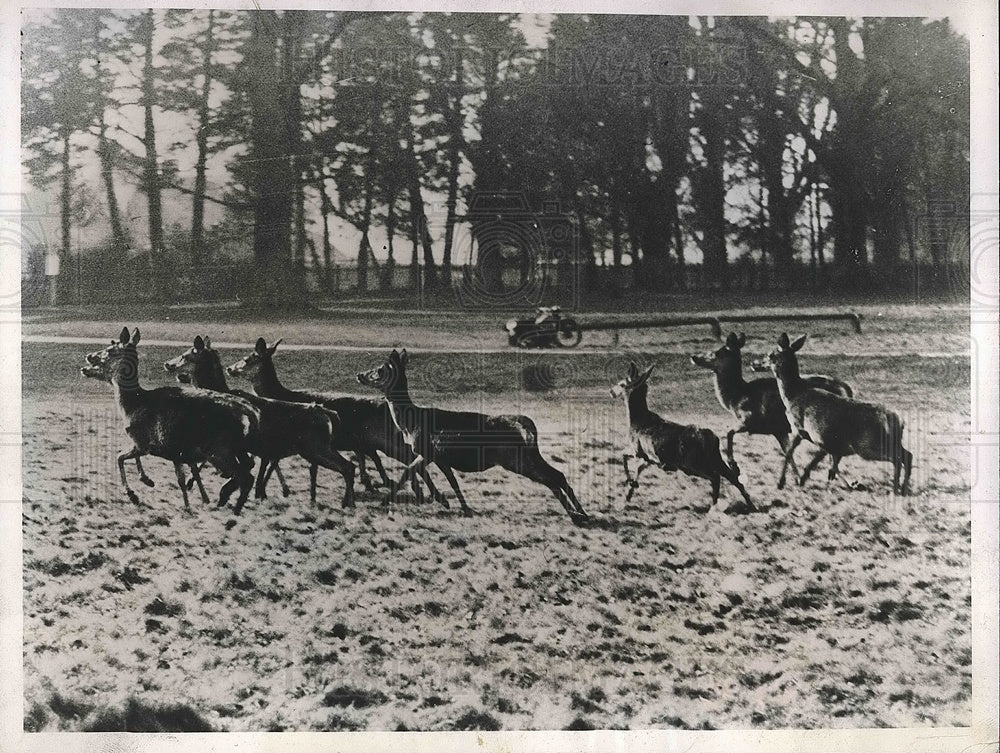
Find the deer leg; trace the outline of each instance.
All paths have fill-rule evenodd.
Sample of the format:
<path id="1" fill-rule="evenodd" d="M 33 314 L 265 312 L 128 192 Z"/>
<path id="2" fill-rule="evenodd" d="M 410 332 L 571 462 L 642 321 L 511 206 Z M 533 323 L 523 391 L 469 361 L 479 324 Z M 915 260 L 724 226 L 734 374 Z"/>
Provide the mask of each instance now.
<path id="1" fill-rule="evenodd" d="M 839 463 L 841 458 L 837 457 L 833 457 L 832 463 L 830 468 L 828 472 L 828 481 L 833 481 L 837 476 L 839 469 Z"/>
<path id="2" fill-rule="evenodd" d="M 117 457 L 117 461 L 119 468 L 121 481 L 125 489 L 129 500 L 135 503 L 139 503 L 139 498 L 131 488 L 128 483 L 125 471 L 125 461 L 129 459 L 140 457 L 143 453 L 138 447 L 134 447 L 129 450 L 121 452 Z"/>
<path id="3" fill-rule="evenodd" d="M 358 469 L 361 481 L 366 491 L 370 492 L 374 491 L 374 486 L 372 482 L 366 466 L 366 454 L 361 451 L 355 451 L 355 460 L 358 465 Z"/>
<path id="4" fill-rule="evenodd" d="M 799 473 L 794 460 L 793 453 L 789 452 L 789 434 L 775 435 L 781 449 L 783 457 L 783 463 L 777 486 L 778 489 L 783 489 L 786 482 L 786 472 L 790 467 L 794 477 L 798 482 Z"/>
<path id="5" fill-rule="evenodd" d="M 189 469 L 191 474 L 191 478 L 187 479 L 186 484 L 187 489 L 190 491 L 194 488 L 195 483 L 195 477 L 196 471 L 200 471 L 200 469 L 204 464 L 200 465 L 196 463 L 188 463 Z"/>
<path id="6" fill-rule="evenodd" d="M 253 484 L 252 463 L 247 455 L 234 454 L 228 455 L 219 454 L 209 459 L 219 472 L 228 479 L 221 489 L 218 507 L 225 507 L 234 491 L 239 488 L 241 493 L 233 512 L 239 514 L 245 501 L 244 494 L 244 486 L 247 496 Z"/>
<path id="7" fill-rule="evenodd" d="M 226 481 L 220 491 L 220 497 L 217 506 L 221 508 L 226 506 L 233 491 L 240 486 L 240 481 L 235 473 Z"/>
<path id="8" fill-rule="evenodd" d="M 238 484 L 240 489 L 240 495 L 233 511 L 234 515 L 239 515 L 243 508 L 253 485 L 253 461 L 249 456 L 244 453 L 236 458 L 237 466 L 237 471 L 234 477 Z"/>
<path id="9" fill-rule="evenodd" d="M 804 469 L 799 479 L 798 484 L 800 487 L 805 485 L 811 473 L 821 461 L 825 458 L 827 454 L 824 450 L 819 450 L 813 457 Z"/>
<path id="10" fill-rule="evenodd" d="M 140 476 L 140 481 L 149 487 L 154 487 L 155 485 L 152 479 L 149 478 L 145 472 L 140 459 L 140 456 L 135 456 L 135 464 Z"/>
<path id="11" fill-rule="evenodd" d="M 626 453 L 622 455 L 622 462 L 624 470 L 626 481 L 625 480 L 626 485 L 632 485 L 633 481 L 630 472 L 628 461 L 630 457 L 634 457 L 635 456 Z"/>
<path id="12" fill-rule="evenodd" d="M 272 472 L 276 475 L 281 488 L 282 496 L 285 497 L 289 496 L 290 490 L 287 484 L 280 468 L 277 460 L 275 460 L 265 479 L 265 489 Z"/>
<path id="13" fill-rule="evenodd" d="M 905 473 L 900 492 L 904 497 L 910 494 L 909 484 L 911 475 L 912 463 L 912 453 L 907 450 L 901 448 L 901 458 Z M 897 480 L 899 473 L 898 464 L 895 473 Z"/>
<path id="14" fill-rule="evenodd" d="M 174 463 L 175 471 L 178 483 L 182 492 L 185 510 L 190 511 L 187 488 L 182 464 L 176 460 Z"/>
<path id="15" fill-rule="evenodd" d="M 192 462 L 189 467 L 193 481 L 197 486 L 204 504 L 209 506 L 210 502 L 207 494 L 201 479 L 200 472 L 200 468 L 198 464 Z"/>
<path id="16" fill-rule="evenodd" d="M 441 469 L 452 488 L 456 494 L 460 503 L 464 515 L 468 516 L 472 516 L 473 512 L 468 506 L 459 486 L 453 470 L 449 466 L 438 463 L 438 467 Z"/>
<path id="17" fill-rule="evenodd" d="M 377 451 L 373 450 L 369 456 L 372 460 L 375 468 L 380 477 L 381 485 L 387 487 L 390 485 L 390 481 Z"/>
<path id="18" fill-rule="evenodd" d="M 641 463 L 636 470 L 634 478 L 629 483 L 629 490 L 624 501 L 628 503 L 639 486 L 639 478 L 642 472 L 653 464 L 645 458 L 640 458 Z"/>
<path id="19" fill-rule="evenodd" d="M 395 499 L 399 490 L 410 478 L 414 472 L 417 472 L 418 466 L 422 467 L 426 464 L 421 456 L 415 456 L 414 460 L 405 466 L 404 471 L 400 478 L 393 484 L 391 484 L 386 500 L 387 504 L 391 504 Z"/>
<path id="20" fill-rule="evenodd" d="M 532 448 L 522 469 L 517 471 L 522 475 L 544 485 L 551 490 L 575 523 L 579 523 L 589 517 L 580 504 L 563 474 L 547 462 L 536 448 Z"/>
<path id="21" fill-rule="evenodd" d="M 444 495 L 435 485 L 429 473 L 429 469 L 426 464 L 420 468 L 421 477 L 431 493 L 433 499 L 443 506 L 446 509 L 450 509 L 450 505 Z"/>
<path id="22" fill-rule="evenodd" d="M 575 509 L 577 514 L 581 518 L 589 518 L 589 514 L 585 510 L 577 498 L 572 488 L 563 475 L 562 482 L 562 488 L 563 494 L 567 496 Z"/>
<path id="23" fill-rule="evenodd" d="M 258 471 L 254 488 L 254 493 L 255 499 L 261 500 L 266 499 L 266 484 L 269 477 L 269 472 L 276 461 L 263 459 L 262 457 L 260 467 Z"/>
<path id="24" fill-rule="evenodd" d="M 753 503 L 746 489 L 739 479 L 739 476 L 735 470 L 727 465 L 719 457 L 721 476 L 727 479 L 741 494 L 747 506 L 752 511 L 757 509 Z"/>
<path id="25" fill-rule="evenodd" d="M 307 458 L 311 463 L 310 471 L 311 477 L 312 501 L 315 505 L 315 479 L 318 465 L 335 471 L 342 475 L 345 485 L 345 492 L 342 501 L 342 508 L 351 508 L 355 507 L 354 498 L 354 481 L 355 469 L 353 464 L 337 452 L 332 450 L 327 454 L 321 454 Z"/>

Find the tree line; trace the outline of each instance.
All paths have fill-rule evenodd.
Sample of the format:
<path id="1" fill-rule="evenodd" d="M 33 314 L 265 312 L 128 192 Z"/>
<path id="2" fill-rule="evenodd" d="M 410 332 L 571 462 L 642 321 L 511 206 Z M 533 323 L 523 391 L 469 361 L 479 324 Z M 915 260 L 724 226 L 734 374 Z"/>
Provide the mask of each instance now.
<path id="1" fill-rule="evenodd" d="M 357 286 L 392 286 L 396 263 L 408 262 L 410 286 L 439 291 L 452 284 L 458 228 L 474 194 L 517 192 L 535 209 L 554 204 L 575 226 L 581 262 L 587 268 L 627 268 L 634 285 L 654 290 L 683 289 L 695 265 L 703 285 L 727 289 L 739 254 L 764 268 L 774 286 L 791 285 L 803 264 L 833 268 L 847 280 L 880 280 L 903 259 L 943 265 L 969 199 L 969 46 L 943 19 L 818 17 L 800 18 L 566 15 L 552 17 L 543 44 L 528 45 L 524 18 L 514 14 L 285 11 L 52 9 L 26 24 L 22 36 L 22 132 L 24 164 L 32 184 L 59 195 L 60 257 L 69 264 L 74 224 L 96 206 L 107 237 L 96 264 L 109 275 L 129 265 L 134 220 L 124 216 L 118 196 L 124 181 L 144 196 L 142 256 L 151 273 L 153 299 L 170 299 L 171 281 L 223 262 L 219 238 L 244 228 L 253 254 L 237 292 L 256 303 L 305 300 L 309 272 L 332 291 L 338 223 L 357 229 Z M 186 227 L 164 227 L 164 194 L 190 202 Z M 428 203 L 443 203 L 443 232 L 432 234 Z M 88 183 L 83 165 L 99 164 L 100 184 Z M 208 203 L 221 208 L 221 222 L 206 222 Z M 193 167 L 180 169 L 177 155 L 194 153 Z M 386 248 L 377 256 L 371 246 L 376 231 Z"/>

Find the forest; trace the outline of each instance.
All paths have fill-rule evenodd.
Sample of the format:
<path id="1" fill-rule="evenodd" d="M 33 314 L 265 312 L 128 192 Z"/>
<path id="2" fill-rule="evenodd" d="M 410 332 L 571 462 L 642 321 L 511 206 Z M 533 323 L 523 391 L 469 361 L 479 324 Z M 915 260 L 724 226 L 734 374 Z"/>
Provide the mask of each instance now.
<path id="1" fill-rule="evenodd" d="M 23 285 L 35 286 L 54 256 L 61 271 L 40 303 L 73 303 L 115 299 L 160 302 L 232 299 L 263 308 L 364 294 L 449 296 L 471 278 L 491 292 L 517 289 L 541 267 L 551 268 L 552 296 L 571 284 L 595 300 L 631 291 L 851 291 L 873 296 L 914 290 L 969 289 L 969 43 L 945 19 L 812 17 L 798 18 L 285 11 L 52 9 L 26 14 L 22 32 L 22 153 L 25 179 L 50 200 L 57 229 L 24 250 Z"/>

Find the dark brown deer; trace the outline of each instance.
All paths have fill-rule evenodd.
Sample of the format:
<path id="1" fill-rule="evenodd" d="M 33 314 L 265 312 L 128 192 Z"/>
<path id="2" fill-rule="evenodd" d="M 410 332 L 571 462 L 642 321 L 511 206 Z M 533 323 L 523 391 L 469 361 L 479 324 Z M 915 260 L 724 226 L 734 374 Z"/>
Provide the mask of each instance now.
<path id="1" fill-rule="evenodd" d="M 725 478 L 739 491 L 750 511 L 756 509 L 739 478 L 739 471 L 725 462 L 720 452 L 720 439 L 711 430 L 690 425 L 682 425 L 664 419 L 648 408 L 648 380 L 654 365 L 640 373 L 636 364 L 631 361 L 627 376 L 612 387 L 610 393 L 613 398 L 624 398 L 632 453 L 624 453 L 622 457 L 628 491 L 626 498 L 627 503 L 639 485 L 639 476 L 647 468 L 654 464 L 667 471 L 681 471 L 690 476 L 705 478 L 711 482 L 711 494 L 713 506 L 718 502 L 721 480 Z M 632 478 L 628 463 L 630 457 L 638 457 L 641 462 Z"/>
<path id="2" fill-rule="evenodd" d="M 278 465 L 275 463 L 268 473 L 267 478 L 269 480 L 272 469 L 277 478 L 283 495 L 285 497 L 290 495 L 290 490 Z M 178 383 L 191 386 L 192 382 L 191 374 L 181 370 L 173 370 L 169 368 L 164 364 L 165 370 L 173 374 Z M 188 490 L 192 489 L 193 478 L 188 480 L 187 485 Z M 238 390 L 229 390 L 230 393 L 239 395 L 242 392 Z M 210 346 L 210 341 L 207 335 L 204 340 L 208 348 Z M 211 387 L 204 387 L 210 390 Z"/>
<path id="3" fill-rule="evenodd" d="M 776 488 L 783 489 L 787 470 L 789 466 L 797 480 L 799 473 L 789 449 L 792 433 L 778 389 L 777 381 L 773 378 L 761 378 L 746 382 L 743 377 L 741 350 L 746 341 L 745 334 L 730 333 L 724 346 L 706 355 L 691 355 L 691 363 L 714 372 L 715 392 L 720 405 L 731 413 L 737 424 L 727 432 L 726 453 L 730 465 L 736 467 L 733 452 L 733 435 L 740 433 L 772 435 L 778 441 L 784 460 Z M 801 378 L 810 386 L 847 397 L 853 397 L 853 390 L 848 383 L 826 375 L 808 375 Z"/>
<path id="4" fill-rule="evenodd" d="M 249 439 L 259 420 L 259 414 L 249 403 L 237 404 L 234 398 L 219 399 L 218 395 L 209 391 L 170 386 L 147 390 L 139 384 L 138 356 L 139 329 L 130 334 L 124 327 L 119 339 L 102 350 L 86 355 L 87 363 L 108 373 L 115 397 L 126 423 L 126 431 L 134 447 L 120 453 L 117 459 L 122 483 L 130 500 L 138 503 L 138 497 L 130 487 L 125 472 L 125 460 L 149 454 L 173 461 L 186 509 L 190 509 L 182 465 L 209 462 L 228 480 L 220 492 L 219 506 L 225 506 L 236 488 L 241 491 L 233 513 L 240 513 L 253 483 L 252 469 L 253 463 L 248 454 Z"/>
<path id="5" fill-rule="evenodd" d="M 769 368 L 776 377 L 781 398 L 794 433 L 789 455 L 804 438 L 832 457 L 832 464 L 827 478 L 831 481 L 836 478 L 841 458 L 855 454 L 866 460 L 879 460 L 892 462 L 894 468 L 893 493 L 908 494 L 913 455 L 902 446 L 903 422 L 895 412 L 879 404 L 852 399 L 811 387 L 800 375 L 797 354 L 806 341 L 806 334 L 791 342 L 785 332 L 778 339 L 776 348 L 762 361 L 753 363 L 755 371 Z M 815 457 L 805 469 L 799 481 L 800 486 L 804 485 L 818 461 Z M 900 488 L 900 470 L 905 468 L 905 476 Z"/>
<path id="6" fill-rule="evenodd" d="M 393 423 L 387 406 L 384 401 L 348 396 L 339 396 L 316 392 L 288 389 L 279 380 L 273 362 L 273 356 L 281 340 L 268 347 L 264 339 L 259 337 L 251 354 L 226 368 L 228 375 L 248 378 L 256 395 L 284 401 L 303 403 L 316 403 L 336 412 L 341 418 L 340 429 L 334 434 L 334 448 L 341 451 L 352 451 L 356 454 L 363 482 L 368 490 L 373 488 L 365 470 L 365 457 L 371 458 L 377 470 L 388 487 L 389 481 L 378 455 L 379 451 L 408 465 L 413 462 L 414 456 Z M 447 507 L 447 502 L 436 488 L 427 472 L 421 475 L 435 499 Z M 418 500 L 423 496 L 415 477 L 411 486 Z"/>
<path id="7" fill-rule="evenodd" d="M 544 485 L 551 490 L 575 523 L 581 522 L 588 517 L 562 473 L 547 463 L 540 453 L 537 442 L 538 432 L 533 420 L 523 415 L 488 415 L 475 412 L 455 411 L 415 406 L 409 394 L 406 370 L 407 352 L 404 348 L 401 353 L 393 350 L 383 365 L 356 375 L 359 383 L 380 390 L 385 397 L 392 419 L 416 457 L 408 466 L 395 488 L 403 484 L 410 474 L 423 471 L 430 462 L 437 465 L 445 475 L 456 494 L 465 514 L 470 515 L 471 511 L 459 487 L 454 471 L 478 472 L 499 466 Z"/>
<path id="8" fill-rule="evenodd" d="M 86 377 L 96 379 L 110 384 L 112 375 L 108 369 L 109 361 L 103 361 L 97 364 L 88 363 L 80 369 L 82 375 Z M 185 485 L 186 490 L 190 491 L 193 484 L 197 485 L 202 500 L 205 505 L 209 505 L 210 501 L 207 494 L 200 476 L 200 464 L 192 464 L 189 466 L 191 477 Z M 155 483 L 146 473 L 143 467 L 140 456 L 136 455 L 133 459 L 141 482 L 149 487 L 154 487 Z M 130 494 L 130 499 L 136 500 Z"/>
<path id="9" fill-rule="evenodd" d="M 342 474 L 346 487 L 342 506 L 353 507 L 354 466 L 332 448 L 333 437 L 340 424 L 339 416 L 335 412 L 316 404 L 295 403 L 269 399 L 242 391 L 229 389 L 218 352 L 211 348 L 210 339 L 199 336 L 194 339 L 192 347 L 175 358 L 163 363 L 168 372 L 187 375 L 193 386 L 232 395 L 249 402 L 260 411 L 260 421 L 257 433 L 251 440 L 251 452 L 262 459 L 255 489 L 256 498 L 265 499 L 266 482 L 282 458 L 298 455 L 310 462 L 310 500 L 315 505 L 317 466 L 322 466 Z"/>

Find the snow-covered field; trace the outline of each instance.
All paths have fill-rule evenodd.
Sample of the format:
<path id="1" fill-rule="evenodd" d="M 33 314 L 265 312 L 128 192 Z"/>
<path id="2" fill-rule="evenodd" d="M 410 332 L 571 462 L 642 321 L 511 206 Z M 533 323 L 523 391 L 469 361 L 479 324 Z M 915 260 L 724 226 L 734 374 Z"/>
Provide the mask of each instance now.
<path id="1" fill-rule="evenodd" d="M 540 426 L 542 451 L 564 472 L 595 522 L 576 528 L 546 489 L 502 470 L 458 477 L 476 516 L 403 501 L 388 512 L 379 495 L 359 491 L 357 510 L 340 510 L 341 479 L 321 471 L 320 507 L 309 507 L 307 466 L 293 459 L 282 463 L 293 493 L 284 499 L 273 481 L 266 503 L 249 502 L 240 519 L 192 498 L 192 514 L 185 514 L 170 463 L 150 458 L 144 463 L 157 486 L 134 485 L 143 503 L 130 504 L 119 489 L 115 456 L 126 440 L 108 388 L 76 373 L 87 345 L 28 343 L 23 348 L 25 725 L 28 730 L 120 729 L 125 718 L 167 728 L 232 730 L 714 728 L 965 726 L 971 722 L 969 371 L 967 324 L 954 316 L 932 319 L 923 337 L 889 321 L 873 326 L 875 342 L 831 328 L 811 341 L 801 355 L 804 369 L 850 379 L 860 396 L 892 405 L 907 421 L 906 445 L 914 452 L 913 497 L 891 497 L 891 466 L 845 458 L 839 479 L 828 485 L 823 465 L 804 488 L 775 489 L 779 454 L 771 437 L 737 437 L 736 455 L 759 513 L 726 512 L 739 496 L 724 487 L 722 505 L 710 511 L 708 482 L 651 469 L 627 505 L 620 462 L 625 440 L 624 410 L 606 393 L 632 356 L 660 363 L 650 382 L 650 405 L 665 415 L 725 432 L 729 418 L 715 402 L 708 373 L 688 364 L 685 354 L 713 346 L 700 330 L 661 348 L 637 339 L 638 354 L 414 354 L 408 371 L 415 400 L 444 406 L 529 414 Z M 279 351 L 276 363 L 287 385 L 358 393 L 353 372 L 377 364 L 385 349 L 362 352 Z M 139 346 L 145 385 L 168 383 L 160 364 L 180 349 Z M 552 390 L 522 390 L 520 374 L 527 364 L 544 364 Z M 760 354 L 771 346 L 771 330 L 757 324 L 747 348 Z M 191 324 L 189 333 L 236 340 Z M 293 326 L 266 335 L 296 339 Z M 333 329 L 318 341 L 350 340 Z M 147 327 L 143 339 L 170 338 Z M 206 472 L 210 495 L 221 482 Z"/>

